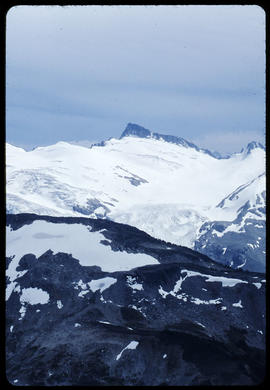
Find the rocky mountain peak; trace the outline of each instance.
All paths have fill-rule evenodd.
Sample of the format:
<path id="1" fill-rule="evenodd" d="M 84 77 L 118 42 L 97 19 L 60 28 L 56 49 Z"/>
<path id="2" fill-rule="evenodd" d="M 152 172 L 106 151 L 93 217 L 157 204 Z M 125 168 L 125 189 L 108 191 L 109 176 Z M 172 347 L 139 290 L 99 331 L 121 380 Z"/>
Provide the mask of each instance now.
<path id="1" fill-rule="evenodd" d="M 127 136 L 135 136 L 143 138 L 146 138 L 151 136 L 151 131 L 139 125 L 132 123 L 128 123 L 125 129 L 120 138 L 121 139 Z"/>
<path id="2" fill-rule="evenodd" d="M 257 148 L 265 150 L 265 147 L 259 142 L 255 141 L 251 141 L 251 142 L 247 144 L 246 148 L 243 148 L 241 151 L 241 153 L 250 154 L 252 150 Z"/>
<path id="3" fill-rule="evenodd" d="M 166 142 L 184 146 L 187 147 L 196 148 L 194 149 L 199 150 L 199 148 L 194 144 L 188 141 L 181 137 L 170 135 L 161 134 L 156 132 L 153 132 L 139 125 L 131 123 L 128 123 L 127 127 L 126 128 L 122 134 L 120 138 L 121 139 L 127 136 L 134 136 L 142 138 L 153 138 L 153 139 L 166 141 Z"/>

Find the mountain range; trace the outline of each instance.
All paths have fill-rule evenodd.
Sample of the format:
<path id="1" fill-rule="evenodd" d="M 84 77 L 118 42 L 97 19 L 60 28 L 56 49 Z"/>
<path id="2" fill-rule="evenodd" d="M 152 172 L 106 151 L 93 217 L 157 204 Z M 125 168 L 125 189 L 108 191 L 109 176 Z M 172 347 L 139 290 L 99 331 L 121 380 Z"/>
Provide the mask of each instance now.
<path id="1" fill-rule="evenodd" d="M 180 137 L 158 134 L 135 124 L 129 123 L 119 139 L 113 138 L 93 145 L 89 148 L 62 142 L 49 146 L 36 148 L 29 152 L 9 144 L 6 145 L 6 203 L 7 213 L 34 213 L 39 215 L 101 218 L 134 226 L 154 237 L 170 243 L 185 246 L 207 255 L 216 261 L 232 267 L 261 272 L 265 272 L 265 149 L 260 143 L 250 142 L 241 152 L 224 156 L 199 147 Z"/>
<path id="2" fill-rule="evenodd" d="M 183 138 L 160 134 L 130 123 L 119 139 L 112 138 L 88 148 L 64 142 L 27 151 L 6 143 L 6 378 L 14 386 L 151 386 L 256 385 L 262 383 L 266 375 L 265 352 L 266 317 L 265 308 L 265 148 L 260 144 L 252 141 L 240 152 L 225 156 L 199 147 Z"/>

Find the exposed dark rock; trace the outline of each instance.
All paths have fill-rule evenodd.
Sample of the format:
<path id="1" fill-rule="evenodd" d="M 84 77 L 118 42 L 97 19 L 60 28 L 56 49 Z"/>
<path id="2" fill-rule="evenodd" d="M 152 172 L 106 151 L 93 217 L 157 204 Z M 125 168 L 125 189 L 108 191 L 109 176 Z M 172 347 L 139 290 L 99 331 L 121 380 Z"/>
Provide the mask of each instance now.
<path id="1" fill-rule="evenodd" d="M 215 262 L 207 257 L 189 249 L 157 240 L 136 228 L 106 220 L 79 218 L 64 218 L 21 214 L 7 216 L 7 224 L 15 230 L 36 220 L 44 220 L 56 223 L 82 223 L 92 231 L 106 230 L 102 232 L 105 238 L 99 245 L 111 245 L 114 250 L 135 253 L 145 253 L 158 259 L 159 264 L 149 265 L 125 271 L 105 272 L 98 266 L 83 266 L 68 253 L 54 253 L 49 250 L 37 258 L 32 254 L 25 254 L 20 260 L 17 271 L 25 271 L 14 281 L 16 285 L 6 303 L 6 372 L 8 380 L 13 384 L 27 386 L 119 386 L 144 385 L 148 386 L 211 385 L 253 385 L 261 383 L 265 375 L 265 291 L 264 274 L 231 269 Z M 40 289 L 50 294 L 48 303 L 31 304 L 20 300 L 23 290 L 31 287 Z M 106 277 L 114 278 L 116 282 L 101 291 L 103 284 L 97 289 L 91 289 L 89 283 Z M 23 316 L 20 311 L 23 305 L 25 312 Z"/>

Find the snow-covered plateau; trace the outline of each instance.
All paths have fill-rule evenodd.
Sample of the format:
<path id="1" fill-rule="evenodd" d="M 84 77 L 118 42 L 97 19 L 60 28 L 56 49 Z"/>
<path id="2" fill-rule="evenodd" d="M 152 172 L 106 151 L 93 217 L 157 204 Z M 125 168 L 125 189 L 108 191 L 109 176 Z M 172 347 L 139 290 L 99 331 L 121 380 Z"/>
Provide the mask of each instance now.
<path id="1" fill-rule="evenodd" d="M 225 158 L 220 157 L 181 138 L 153 133 L 139 125 L 129 124 L 120 139 L 113 138 L 89 148 L 64 142 L 49 146 L 36 148 L 29 152 L 6 143 L 6 205 L 8 213 L 34 213 L 39 215 L 105 218 L 134 226 L 157 238 L 173 243 L 195 249 L 212 257 L 213 259 L 236 268 L 264 271 L 265 260 L 265 148 L 260 144 L 253 142 L 241 151 Z"/>

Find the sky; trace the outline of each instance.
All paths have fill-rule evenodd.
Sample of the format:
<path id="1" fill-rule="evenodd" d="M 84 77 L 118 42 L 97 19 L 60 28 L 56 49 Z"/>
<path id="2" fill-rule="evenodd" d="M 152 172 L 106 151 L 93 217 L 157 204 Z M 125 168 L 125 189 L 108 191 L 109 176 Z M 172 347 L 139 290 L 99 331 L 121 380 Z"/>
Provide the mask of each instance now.
<path id="1" fill-rule="evenodd" d="M 249 142 L 254 140 L 263 143 L 265 138 L 265 13 L 261 7 L 254 5 L 183 6 L 14 6 L 7 12 L 6 47 L 6 141 L 27 150 L 63 141 L 78 143 L 86 146 L 112 137 L 119 138 L 128 122 L 136 123 L 152 131 L 182 137 L 202 147 L 225 153 L 237 152 Z"/>

